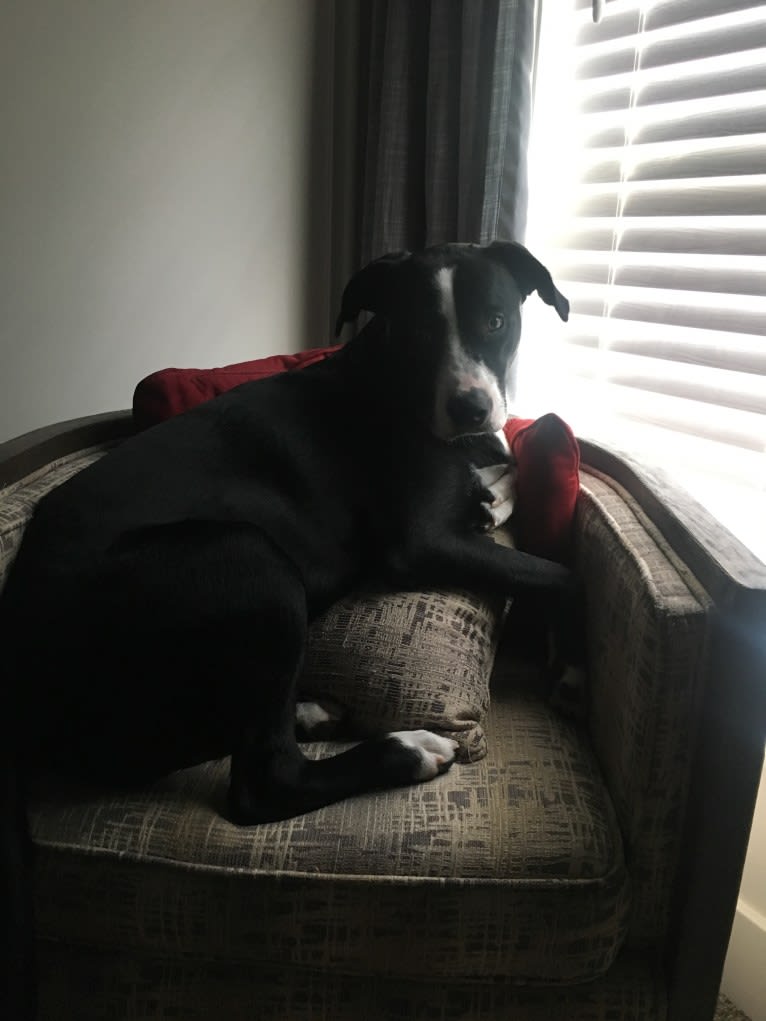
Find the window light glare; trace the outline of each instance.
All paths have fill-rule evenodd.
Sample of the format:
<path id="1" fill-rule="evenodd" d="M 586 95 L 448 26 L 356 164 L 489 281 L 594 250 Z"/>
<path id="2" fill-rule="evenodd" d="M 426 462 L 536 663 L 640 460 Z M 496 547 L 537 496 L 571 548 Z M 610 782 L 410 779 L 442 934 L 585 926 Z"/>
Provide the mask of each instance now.
<path id="1" fill-rule="evenodd" d="M 521 343 L 517 413 L 528 416 L 556 410 L 582 435 L 617 446 L 670 471 L 680 483 L 711 488 L 720 496 L 719 517 L 766 562 L 766 357 L 763 342 L 766 313 L 766 101 L 766 49 L 760 27 L 766 24 L 766 4 L 703 18 L 688 5 L 689 20 L 661 27 L 651 15 L 661 3 L 609 0 L 602 25 L 625 14 L 630 35 L 577 46 L 576 39 L 599 39 L 587 6 L 574 13 L 574 0 L 544 5 L 529 152 L 530 199 L 527 243 L 542 258 L 573 305 L 569 322 L 557 331 L 532 307 L 523 314 L 526 343 Z M 706 53 L 696 57 L 695 36 Z"/>

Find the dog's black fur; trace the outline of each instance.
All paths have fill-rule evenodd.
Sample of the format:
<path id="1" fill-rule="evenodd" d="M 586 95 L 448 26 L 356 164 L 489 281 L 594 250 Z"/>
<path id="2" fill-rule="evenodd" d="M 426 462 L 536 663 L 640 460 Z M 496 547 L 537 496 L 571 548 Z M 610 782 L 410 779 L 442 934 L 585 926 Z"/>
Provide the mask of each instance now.
<path id="1" fill-rule="evenodd" d="M 368 739 L 334 758 L 307 761 L 295 737 L 295 689 L 310 620 L 362 579 L 376 578 L 395 587 L 458 586 L 536 598 L 564 616 L 577 586 L 567 568 L 498 546 L 484 532 L 487 495 L 471 464 L 471 447 L 459 438 L 499 430 L 507 414 L 504 396 L 508 371 L 520 337 L 520 303 L 534 290 L 565 319 L 569 308 L 546 269 L 520 244 L 498 243 L 490 246 L 450 245 L 384 257 L 357 273 L 344 292 L 338 328 L 366 309 L 376 316 L 360 335 L 331 357 L 310 367 L 244 385 L 128 440 L 43 499 L 32 517 L 0 603 L 3 638 L 11 659 L 8 680 L 14 692 L 21 775 L 40 765 L 81 773 L 101 781 L 134 783 L 231 752 L 228 815 L 241 825 L 286 818 L 364 791 L 425 780 L 450 767 L 454 744 L 421 732 Z"/>

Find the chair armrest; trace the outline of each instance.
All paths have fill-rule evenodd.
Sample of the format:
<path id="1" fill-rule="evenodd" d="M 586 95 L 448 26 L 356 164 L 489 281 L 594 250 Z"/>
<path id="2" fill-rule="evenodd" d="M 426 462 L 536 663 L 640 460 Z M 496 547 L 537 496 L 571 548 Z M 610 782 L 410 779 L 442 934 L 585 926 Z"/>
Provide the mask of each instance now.
<path id="1" fill-rule="evenodd" d="M 646 938 L 656 925 L 670 980 L 670 1019 L 690 1019 L 712 1015 L 734 914 L 761 772 L 766 736 L 766 567 L 693 499 L 664 475 L 590 442 L 582 442 L 583 494 L 577 513 L 577 553 L 595 609 L 589 612 L 594 681 L 592 720 L 593 737 L 620 816 L 637 893 L 635 937 Z M 609 551 L 597 550 L 605 535 Z"/>
<path id="2" fill-rule="evenodd" d="M 124 410 L 93 415 L 67 421 L 37 429 L 0 444 L 0 487 L 13 483 L 51 462 L 82 449 L 123 439 L 134 432 L 131 411 Z"/>

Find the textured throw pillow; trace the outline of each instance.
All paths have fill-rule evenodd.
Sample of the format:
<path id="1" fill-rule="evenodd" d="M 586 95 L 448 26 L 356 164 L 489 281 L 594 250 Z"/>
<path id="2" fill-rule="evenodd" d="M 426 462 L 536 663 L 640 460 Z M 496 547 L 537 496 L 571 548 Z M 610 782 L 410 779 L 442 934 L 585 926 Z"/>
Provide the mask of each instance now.
<path id="1" fill-rule="evenodd" d="M 425 728 L 458 741 L 457 761 L 470 762 L 481 758 L 488 752 L 484 727 L 489 704 L 489 682 L 509 602 L 463 590 L 437 590 L 380 592 L 370 589 L 348 594 L 312 623 L 299 688 L 300 697 L 320 701 L 327 698 L 343 709 L 343 732 L 355 736 L 399 730 Z M 495 541 L 509 542 L 507 534 L 499 529 Z"/>

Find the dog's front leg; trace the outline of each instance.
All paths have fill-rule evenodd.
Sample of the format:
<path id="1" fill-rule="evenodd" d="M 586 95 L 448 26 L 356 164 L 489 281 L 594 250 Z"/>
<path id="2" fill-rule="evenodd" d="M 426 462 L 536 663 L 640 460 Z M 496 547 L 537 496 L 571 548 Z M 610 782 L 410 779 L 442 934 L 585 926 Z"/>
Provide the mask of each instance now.
<path id="1" fill-rule="evenodd" d="M 486 531 L 490 531 L 506 523 L 512 514 L 515 505 L 517 468 L 515 464 L 509 461 L 474 469 L 480 485 L 480 503 L 481 527 Z"/>
<path id="2" fill-rule="evenodd" d="M 400 539 L 390 544 L 385 553 L 385 564 L 390 582 L 409 588 L 428 586 L 447 586 L 468 588 L 511 596 L 525 594 L 550 595 L 552 599 L 569 599 L 581 594 L 578 580 L 571 570 L 559 563 L 501 546 L 480 532 L 445 530 L 437 520 L 412 522 Z"/>
<path id="3" fill-rule="evenodd" d="M 398 587 L 412 589 L 426 587 L 463 588 L 510 597 L 523 597 L 527 605 L 544 616 L 552 627 L 559 663 L 583 664 L 585 656 L 584 626 L 585 600 L 581 583 L 574 573 L 561 564 L 499 545 L 488 536 L 480 532 L 450 530 L 444 527 L 437 517 L 427 520 L 419 516 L 388 550 L 386 560 L 389 582 Z"/>

